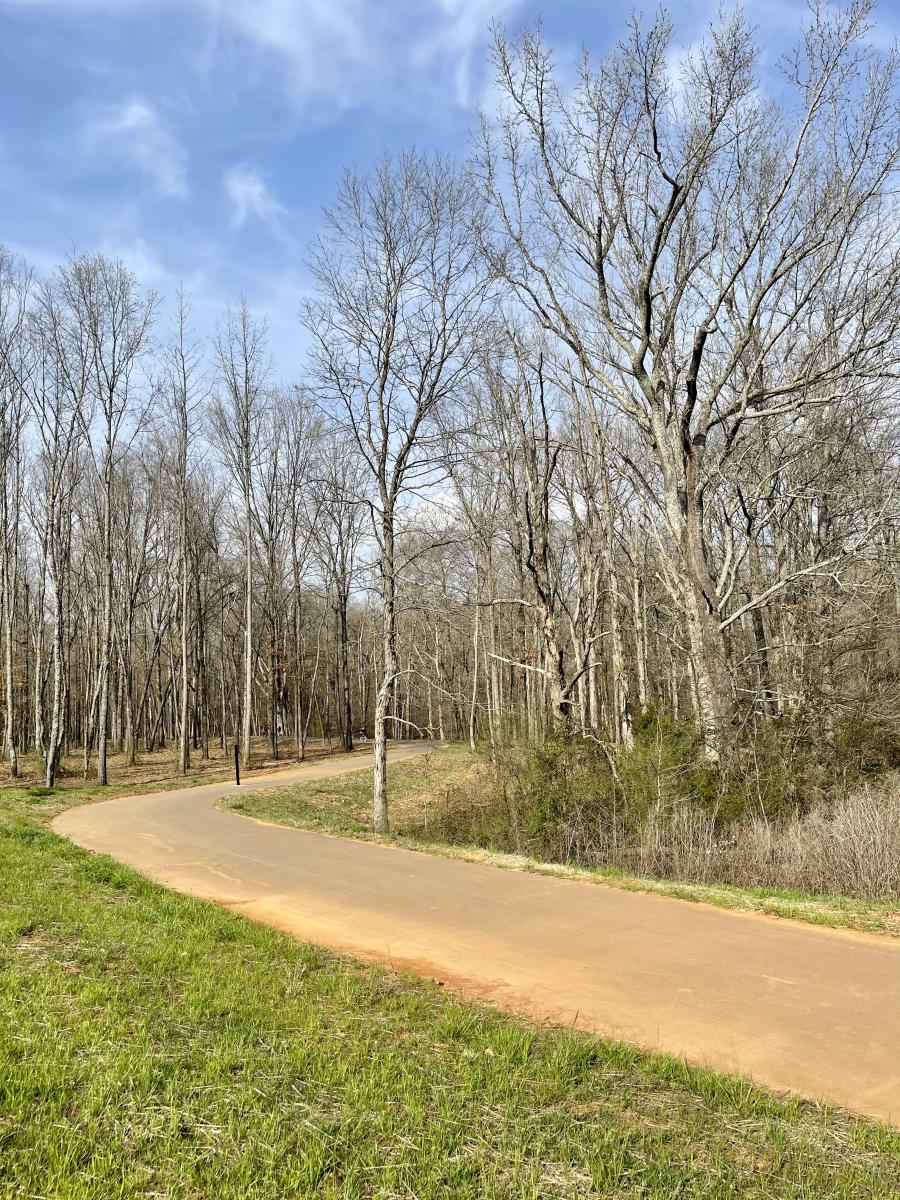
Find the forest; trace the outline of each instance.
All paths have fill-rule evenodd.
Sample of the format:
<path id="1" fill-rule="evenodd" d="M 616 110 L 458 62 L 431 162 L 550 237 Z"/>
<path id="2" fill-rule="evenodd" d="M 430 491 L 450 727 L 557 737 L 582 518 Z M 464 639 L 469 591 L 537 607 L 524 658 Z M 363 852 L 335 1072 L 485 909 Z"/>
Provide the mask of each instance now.
<path id="1" fill-rule="evenodd" d="M 374 830 L 389 828 L 388 739 L 463 740 L 479 755 L 477 811 L 461 793 L 447 803 L 446 836 L 590 864 L 623 862 L 649 872 L 885 896 L 900 892 L 900 809 L 889 771 L 900 764 L 900 504 L 898 462 L 900 303 L 898 56 L 869 39 L 870 5 L 859 0 L 842 9 L 814 8 L 798 46 L 764 79 L 753 32 L 741 14 L 719 18 L 673 69 L 675 34 L 666 17 L 634 22 L 611 54 L 563 73 L 538 29 L 494 36 L 494 109 L 482 113 L 465 163 L 414 150 L 344 174 L 307 253 L 310 294 L 297 297 L 297 336 L 306 348 L 301 378 L 277 378 L 264 315 L 239 298 L 209 339 L 196 335 L 190 295 L 158 296 L 117 260 L 77 252 L 46 276 L 0 248 L 0 733 L 9 777 L 33 754 L 49 788 L 64 768 L 107 783 L 109 757 L 170 748 L 178 770 L 237 745 L 245 767 L 263 737 L 269 758 L 303 759 L 311 738 L 349 749 L 362 737 L 374 741 Z"/>

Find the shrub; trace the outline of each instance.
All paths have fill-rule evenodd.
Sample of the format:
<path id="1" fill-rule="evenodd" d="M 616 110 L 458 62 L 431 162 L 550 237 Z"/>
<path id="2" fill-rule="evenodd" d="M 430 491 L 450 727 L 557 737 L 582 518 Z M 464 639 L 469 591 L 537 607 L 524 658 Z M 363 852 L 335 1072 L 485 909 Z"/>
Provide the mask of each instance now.
<path id="1" fill-rule="evenodd" d="M 900 784 L 888 777 L 867 782 L 832 762 L 830 797 L 826 785 L 829 764 L 822 754 L 816 758 L 786 727 L 778 737 L 759 740 L 724 773 L 704 762 L 696 732 L 651 709 L 636 723 L 634 748 L 611 759 L 597 743 L 577 737 L 549 741 L 538 749 L 515 745 L 497 753 L 492 764 L 479 774 L 476 789 L 452 788 L 429 822 L 429 833 L 444 840 L 592 867 L 611 866 L 634 874 L 696 882 L 834 893 L 879 900 L 900 895 Z M 844 732 L 857 746 L 890 745 L 875 738 L 861 742 L 848 723 Z M 868 749 L 858 761 L 872 761 Z"/>
<path id="2" fill-rule="evenodd" d="M 863 774 L 879 773 L 900 767 L 900 732 L 896 721 L 870 716 L 858 711 L 852 711 L 839 722 L 834 736 L 835 752 L 841 762 L 856 773 Z"/>
<path id="3" fill-rule="evenodd" d="M 882 900 L 900 896 L 900 790 L 896 782 L 863 786 L 836 801 L 830 809 L 821 808 L 779 824 L 759 817 L 722 826 L 701 811 L 685 807 L 660 820 L 651 820 L 643 827 L 638 838 L 616 855 L 605 855 L 604 863 L 633 873 L 703 883 L 722 883 L 745 887 L 763 887 Z"/>

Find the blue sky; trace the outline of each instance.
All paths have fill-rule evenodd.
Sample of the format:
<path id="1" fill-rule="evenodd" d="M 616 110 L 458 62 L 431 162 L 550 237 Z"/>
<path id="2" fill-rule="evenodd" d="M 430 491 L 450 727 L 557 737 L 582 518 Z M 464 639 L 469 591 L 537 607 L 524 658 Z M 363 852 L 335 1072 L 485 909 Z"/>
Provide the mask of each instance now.
<path id="1" fill-rule="evenodd" d="M 600 54 L 620 35 L 630 3 L 577 0 L 265 0 L 0 0 L 0 239 L 44 272 L 72 250 L 99 250 L 122 257 L 148 286 L 170 296 L 180 279 L 192 294 L 197 332 L 209 333 L 223 307 L 244 293 L 256 311 L 268 313 L 274 363 L 284 379 L 298 374 L 303 343 L 295 315 L 305 287 L 304 250 L 344 164 L 364 168 L 383 152 L 411 145 L 463 154 L 477 103 L 490 98 L 490 73 L 484 61 L 491 19 L 496 17 L 514 30 L 542 13 L 545 33 L 564 61 L 585 45 Z M 791 39 L 806 6 L 801 0 L 756 0 L 748 10 L 772 56 Z M 696 37 L 717 3 L 679 0 L 670 6 L 681 43 Z M 883 0 L 878 13 L 878 41 L 888 42 L 900 24 L 900 0 Z"/>

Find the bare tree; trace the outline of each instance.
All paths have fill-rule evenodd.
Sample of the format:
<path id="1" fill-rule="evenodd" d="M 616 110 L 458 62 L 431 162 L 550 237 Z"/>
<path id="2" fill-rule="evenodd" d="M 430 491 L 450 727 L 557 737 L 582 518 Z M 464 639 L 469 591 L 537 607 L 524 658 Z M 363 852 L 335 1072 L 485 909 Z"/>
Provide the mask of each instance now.
<path id="1" fill-rule="evenodd" d="M 665 16 L 645 27 L 633 20 L 628 38 L 596 69 L 585 58 L 572 92 L 555 80 L 551 53 L 535 32 L 512 44 L 498 32 L 494 59 L 505 105 L 495 129 L 484 119 L 476 167 L 498 219 L 499 235 L 488 247 L 492 261 L 539 323 L 566 347 L 603 403 L 612 402 L 633 426 L 650 461 L 649 471 L 634 471 L 659 526 L 658 544 L 685 623 L 700 720 L 711 759 L 727 749 L 735 713 L 726 642 L 729 567 L 709 538 L 705 512 L 711 491 L 750 426 L 809 405 L 838 405 L 895 368 L 900 279 L 893 184 L 900 150 L 894 97 L 898 53 L 878 56 L 863 43 L 871 4 L 856 0 L 843 10 L 815 8 L 799 49 L 784 64 L 784 95 L 769 101 L 755 88 L 755 41 L 741 14 L 718 22 L 686 58 L 678 80 L 670 72 L 672 30 Z M 763 594 L 746 601 L 752 608 L 767 601 Z"/>
<path id="2" fill-rule="evenodd" d="M 190 626 L 191 556 L 189 551 L 190 483 L 191 454 L 195 419 L 205 394 L 199 377 L 200 361 L 200 348 L 193 339 L 190 328 L 190 302 L 183 290 L 179 289 L 176 299 L 175 328 L 172 340 L 167 352 L 165 374 L 159 386 L 165 395 L 174 421 L 174 462 L 178 502 L 178 548 L 180 583 L 179 611 L 181 664 L 180 698 L 179 773 L 186 776 L 190 763 L 190 675 L 189 658 Z"/>
<path id="3" fill-rule="evenodd" d="M 304 582 L 315 544 L 323 507 L 322 484 L 313 468 L 313 462 L 321 447 L 321 429 L 311 397 L 305 389 L 294 389 L 293 402 L 286 409 L 285 444 L 285 468 L 287 479 L 288 531 L 290 570 L 290 594 L 294 720 L 295 739 L 298 758 L 304 760 L 321 658 L 321 626 L 317 624 L 315 642 L 316 650 L 309 680 L 304 679 L 306 628 L 304 620 Z"/>
<path id="4" fill-rule="evenodd" d="M 245 299 L 237 311 L 229 311 L 214 343 L 221 391 L 214 399 L 211 412 L 216 442 L 225 464 L 239 490 L 244 543 L 244 679 L 241 734 L 241 759 L 245 766 L 249 764 L 253 709 L 253 684 L 256 656 L 253 634 L 254 475 L 259 459 L 265 385 L 270 369 L 266 345 L 266 324 L 253 319 Z"/>
<path id="5" fill-rule="evenodd" d="M 19 517 L 22 493 L 23 420 L 25 409 L 25 386 L 30 370 L 25 332 L 26 316 L 31 279 L 29 269 L 0 244 L 0 621 L 4 646 L 5 748 L 10 774 L 14 779 L 18 774 L 18 755 L 15 736 L 14 663 L 15 615 L 19 560 Z"/>
<path id="6" fill-rule="evenodd" d="M 315 246 L 311 263 L 321 298 L 306 309 L 306 323 L 315 343 L 313 371 L 324 401 L 344 419 L 372 476 L 374 493 L 371 505 L 378 551 L 383 633 L 383 666 L 375 700 L 374 826 L 379 833 L 387 830 L 386 724 L 400 667 L 397 651 L 397 526 L 403 502 L 435 480 L 439 467 L 433 419 L 443 400 L 461 385 L 473 367 L 475 342 L 487 286 L 477 250 L 477 227 L 481 217 L 465 178 L 446 162 L 412 153 L 381 163 L 370 176 L 344 175 L 336 202 L 327 214 L 328 230 Z"/>

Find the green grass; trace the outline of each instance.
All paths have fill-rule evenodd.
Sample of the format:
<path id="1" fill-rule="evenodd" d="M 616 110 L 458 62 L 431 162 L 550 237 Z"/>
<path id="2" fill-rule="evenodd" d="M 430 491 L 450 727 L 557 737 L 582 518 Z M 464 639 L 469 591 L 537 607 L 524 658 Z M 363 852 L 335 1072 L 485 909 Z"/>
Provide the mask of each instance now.
<path id="1" fill-rule="evenodd" d="M 306 781 L 222 801 L 222 807 L 261 819 L 296 827 L 365 838 L 372 830 L 372 803 L 373 787 L 371 769 L 360 770 L 327 779 Z M 457 743 L 389 765 L 389 794 L 391 817 L 400 832 L 427 827 L 427 802 L 434 803 L 436 792 L 459 784 L 471 770 L 474 760 L 469 750 Z"/>
<path id="2" fill-rule="evenodd" d="M 767 888 L 744 888 L 722 884 L 699 884 L 634 877 L 610 869 L 597 873 L 615 886 L 631 890 L 646 891 L 742 911 L 749 911 L 833 927 L 900 937 L 900 909 L 895 905 L 837 895 L 816 895 L 794 890 Z"/>
<path id="3" fill-rule="evenodd" d="M 84 1200 L 154 1197 L 182 1200 L 278 1200 L 289 1197 L 521 1198 L 554 1197 L 852 1200 L 894 1197 L 900 1184 L 900 1136 L 882 1127 L 797 1101 L 781 1101 L 741 1081 L 572 1032 L 548 1031 L 457 1001 L 434 985 L 333 956 L 206 903 L 167 891 L 105 857 L 89 855 L 49 832 L 41 823 L 71 798 L 0 792 L 0 1197 Z"/>
<path id="4" fill-rule="evenodd" d="M 41 785 L 18 787 L 0 787 L 0 797 L 7 799 L 14 798 L 18 803 L 40 805 L 42 814 L 48 818 L 66 809 L 98 801 L 134 794 L 138 795 L 219 782 L 207 773 L 190 773 L 184 776 L 176 776 L 159 779 L 143 779 L 128 783 L 115 782 L 105 786 L 92 782 L 69 784 L 49 789 Z M 229 778 L 227 772 L 222 772 L 219 777 Z"/>
<path id="5" fill-rule="evenodd" d="M 539 873 L 576 878 L 634 891 L 649 892 L 741 911 L 754 912 L 815 924 L 898 937 L 900 933 L 900 911 L 896 904 L 767 888 L 742 888 L 728 885 L 698 884 L 633 876 L 611 868 L 589 869 L 547 862 L 482 847 L 436 842 L 428 825 L 426 800 L 429 796 L 433 811 L 444 790 L 464 783 L 473 766 L 473 756 L 463 746 L 453 745 L 418 758 L 398 762 L 388 768 L 392 831 L 386 840 L 415 849 Z M 370 771 L 363 770 L 323 781 L 312 781 L 223 801 L 222 806 L 255 818 L 295 827 L 367 839 L 374 838 L 371 820 L 372 784 Z"/>

